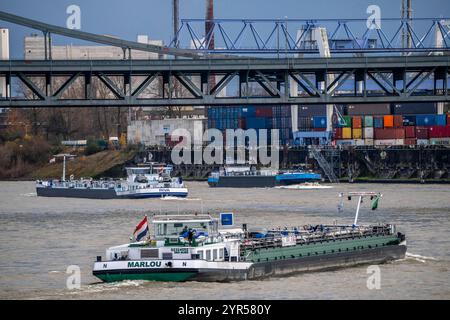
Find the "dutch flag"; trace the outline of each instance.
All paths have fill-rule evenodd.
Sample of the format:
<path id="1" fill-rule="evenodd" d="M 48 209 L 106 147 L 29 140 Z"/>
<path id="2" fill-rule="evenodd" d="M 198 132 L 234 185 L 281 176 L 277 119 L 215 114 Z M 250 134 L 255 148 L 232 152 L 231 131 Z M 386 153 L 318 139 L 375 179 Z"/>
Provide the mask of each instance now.
<path id="1" fill-rule="evenodd" d="M 136 241 L 140 241 L 141 239 L 147 235 L 149 228 L 148 230 L 148 225 L 147 216 L 145 216 L 143 220 L 137 225 L 134 231 L 133 236 L 135 237 Z"/>

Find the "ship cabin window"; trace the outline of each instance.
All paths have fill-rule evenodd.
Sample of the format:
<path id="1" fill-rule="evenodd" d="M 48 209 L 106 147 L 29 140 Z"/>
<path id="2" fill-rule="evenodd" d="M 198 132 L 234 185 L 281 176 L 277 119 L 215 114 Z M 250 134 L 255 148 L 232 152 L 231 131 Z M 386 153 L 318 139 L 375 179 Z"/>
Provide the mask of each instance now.
<path id="1" fill-rule="evenodd" d="M 203 250 L 198 250 L 200 251 L 197 251 L 198 256 L 199 254 L 199 259 L 203 260 Z"/>
<path id="2" fill-rule="evenodd" d="M 219 251 L 219 260 L 222 260 L 224 257 L 224 248 L 220 248 Z"/>
<path id="3" fill-rule="evenodd" d="M 169 260 L 173 259 L 173 253 L 171 252 L 163 252 L 162 255 L 162 259 L 165 260 Z"/>
<path id="4" fill-rule="evenodd" d="M 140 250 L 141 258 L 142 259 L 154 258 L 158 258 L 159 256 L 159 249 L 155 249 L 151 248 L 153 249 L 142 249 Z"/>
<path id="5" fill-rule="evenodd" d="M 201 235 L 207 236 L 211 233 L 217 233 L 217 224 L 210 223 L 203 221 L 199 221 L 197 222 L 180 222 L 158 223 L 155 226 L 155 235 L 158 237 L 165 237 L 169 236 L 178 237 L 187 237 L 187 234 L 190 229 Z"/>
<path id="6" fill-rule="evenodd" d="M 217 260 L 218 255 L 216 254 L 218 254 L 217 250 L 218 251 L 217 249 L 213 249 L 213 261 Z"/>
<path id="7" fill-rule="evenodd" d="M 205 251 L 206 253 L 206 260 L 209 261 L 211 260 L 211 250 L 207 250 Z"/>

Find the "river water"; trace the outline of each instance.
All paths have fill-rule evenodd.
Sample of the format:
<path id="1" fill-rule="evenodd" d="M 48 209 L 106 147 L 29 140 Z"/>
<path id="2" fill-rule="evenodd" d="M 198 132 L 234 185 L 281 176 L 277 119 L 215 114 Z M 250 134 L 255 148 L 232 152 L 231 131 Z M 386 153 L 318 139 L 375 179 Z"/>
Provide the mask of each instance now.
<path id="1" fill-rule="evenodd" d="M 189 198 L 182 200 L 143 199 L 139 200 L 98 200 L 36 197 L 33 182 L 0 182 L 0 299 L 7 299 L 450 299 L 450 185 L 390 184 L 340 184 L 331 189 L 311 190 L 209 188 L 205 182 L 188 182 Z M 370 211 L 370 204 L 366 203 L 360 214 L 360 223 L 388 222 L 397 224 L 397 228 L 406 234 L 408 246 L 407 257 L 403 260 L 381 265 L 380 289 L 368 289 L 367 282 L 369 276 L 367 266 L 363 266 L 324 272 L 306 273 L 254 281 L 223 283 L 201 283 L 197 282 L 175 283 L 136 281 L 128 281 L 110 284 L 99 283 L 91 274 L 93 261 L 97 255 L 103 255 L 107 247 L 127 242 L 135 226 L 145 214 L 189 212 L 207 213 L 234 212 L 237 224 L 247 223 L 250 228 L 296 226 L 325 223 L 352 223 L 356 202 L 345 201 L 343 214 L 337 212 L 338 192 L 357 191 L 381 191 L 384 196 L 377 211 Z M 81 289 L 67 290 L 67 269 L 71 265 L 79 266 L 81 273 Z"/>

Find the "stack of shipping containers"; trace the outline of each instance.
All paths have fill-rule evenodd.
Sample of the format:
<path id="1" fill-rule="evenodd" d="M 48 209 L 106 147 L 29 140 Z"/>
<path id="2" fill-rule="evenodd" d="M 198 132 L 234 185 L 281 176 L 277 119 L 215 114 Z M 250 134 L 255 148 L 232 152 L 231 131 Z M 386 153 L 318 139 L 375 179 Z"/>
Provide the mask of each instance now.
<path id="1" fill-rule="evenodd" d="M 333 117 L 333 143 L 337 145 L 364 145 L 368 146 L 395 145 L 450 145 L 450 114 L 437 115 L 435 103 L 410 103 L 408 104 L 384 104 L 335 106 L 343 117 L 344 122 L 338 122 L 337 117 Z M 230 129 L 280 129 L 280 145 L 292 144 L 291 115 L 290 106 L 245 106 L 243 107 L 215 107 L 209 108 L 208 117 L 208 127 L 221 130 Z M 298 106 L 298 130 L 305 132 L 325 131 L 327 126 L 326 119 L 326 105 Z"/>
<path id="2" fill-rule="evenodd" d="M 436 108 L 434 104 L 405 104 L 393 105 L 386 104 L 382 105 L 350 105 L 347 107 L 348 115 L 344 117 L 345 123 L 336 127 L 333 131 L 336 144 L 359 145 L 373 145 L 377 146 L 384 145 L 450 145 L 450 115 L 445 114 L 441 115 L 435 115 Z"/>
<path id="3" fill-rule="evenodd" d="M 258 129 L 267 129 L 268 143 L 271 143 L 271 129 L 279 129 L 279 140 L 280 145 L 286 145 L 291 143 L 292 136 L 291 115 L 289 106 L 275 106 L 254 106 L 232 107 L 212 107 L 208 108 L 208 128 L 215 128 L 221 130 L 223 133 L 225 139 L 225 129 L 235 129 L 256 129 L 258 136 L 258 143 L 260 138 Z"/>

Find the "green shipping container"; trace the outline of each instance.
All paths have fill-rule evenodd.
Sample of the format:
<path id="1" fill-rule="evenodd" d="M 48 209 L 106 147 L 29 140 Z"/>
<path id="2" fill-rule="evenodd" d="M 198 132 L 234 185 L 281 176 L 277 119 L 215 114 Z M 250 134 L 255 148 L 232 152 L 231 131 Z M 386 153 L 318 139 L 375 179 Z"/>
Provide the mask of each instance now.
<path id="1" fill-rule="evenodd" d="M 352 125 L 352 117 L 350 116 L 343 116 L 343 118 L 345 122 L 344 127 L 350 127 L 351 129 Z"/>
<path id="2" fill-rule="evenodd" d="M 364 127 L 373 127 L 373 116 L 365 116 L 364 119 Z"/>

